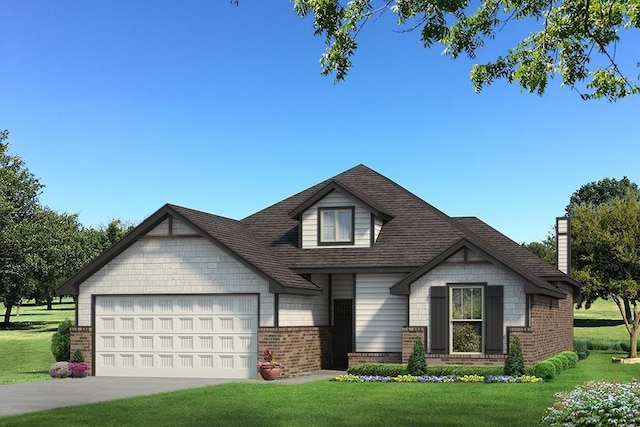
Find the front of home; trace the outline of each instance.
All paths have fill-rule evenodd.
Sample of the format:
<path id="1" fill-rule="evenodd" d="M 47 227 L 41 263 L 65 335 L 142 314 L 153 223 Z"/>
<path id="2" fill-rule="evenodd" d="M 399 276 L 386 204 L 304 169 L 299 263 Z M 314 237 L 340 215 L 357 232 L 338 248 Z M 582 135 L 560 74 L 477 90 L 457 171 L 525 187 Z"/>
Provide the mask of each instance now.
<path id="1" fill-rule="evenodd" d="M 361 164 L 239 221 L 172 205 L 165 205 L 60 287 L 58 294 L 77 296 L 76 325 L 72 334 L 72 350 L 83 349 L 94 375 L 121 376 L 248 378 L 256 375 L 256 364 L 265 348 L 273 349 L 288 376 L 324 368 L 343 368 L 362 362 L 406 362 L 417 334 L 424 338 L 429 364 L 503 364 L 512 336 L 519 335 L 527 364 L 572 348 L 573 301 L 579 294 L 579 283 L 475 217 L 451 218 L 387 178 Z M 568 272 L 568 224 L 563 218 L 559 223 L 559 266 Z"/>

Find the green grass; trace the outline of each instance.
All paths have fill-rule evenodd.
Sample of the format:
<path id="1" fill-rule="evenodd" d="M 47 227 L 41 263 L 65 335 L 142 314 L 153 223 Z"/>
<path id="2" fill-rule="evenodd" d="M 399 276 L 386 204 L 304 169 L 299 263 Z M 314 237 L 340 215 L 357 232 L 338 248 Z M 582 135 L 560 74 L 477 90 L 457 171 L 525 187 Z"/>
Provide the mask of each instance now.
<path id="1" fill-rule="evenodd" d="M 25 304 L 21 306 L 19 315 L 16 314 L 16 308 L 13 309 L 11 319 L 11 328 L 7 330 L 0 330 L 0 358 L 2 365 L 0 372 L 0 385 L 5 384 L 50 380 L 48 370 L 55 361 L 51 351 L 51 336 L 57 329 L 60 322 L 68 318 L 73 320 L 75 316 L 73 299 L 65 299 L 62 304 L 54 304 L 51 311 L 46 310 L 46 306 L 36 306 L 32 304 Z M 4 314 L 5 309 L 4 305 L 0 304 L 0 313 Z"/>
<path id="2" fill-rule="evenodd" d="M 549 383 L 539 384 L 502 384 L 338 383 L 323 381 L 301 384 L 229 384 L 144 397 L 53 410 L 17 416 L 1 418 L 0 424 L 7 427 L 40 425 L 55 426 L 131 426 L 142 425 L 165 426 L 198 426 L 213 425 L 236 426 L 375 426 L 398 425 L 431 426 L 535 426 L 553 401 L 555 391 L 569 390 L 584 381 L 604 379 L 627 382 L 640 374 L 640 366 L 612 364 L 609 355 L 595 354 L 580 362 L 577 368 L 568 370 Z"/>
<path id="3" fill-rule="evenodd" d="M 588 339 L 596 341 L 621 341 L 629 343 L 629 335 L 624 325 L 619 310 L 613 301 L 597 300 L 587 311 L 583 308 L 574 310 L 574 338 L 579 339 Z"/>

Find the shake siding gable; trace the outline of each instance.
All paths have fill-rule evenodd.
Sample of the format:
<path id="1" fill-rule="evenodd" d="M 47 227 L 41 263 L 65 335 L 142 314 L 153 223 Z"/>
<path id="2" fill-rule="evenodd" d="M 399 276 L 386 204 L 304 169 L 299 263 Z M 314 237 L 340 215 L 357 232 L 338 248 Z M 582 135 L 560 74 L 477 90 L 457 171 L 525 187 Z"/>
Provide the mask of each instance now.
<path id="1" fill-rule="evenodd" d="M 503 352 L 507 350 L 507 328 L 511 326 L 521 327 L 526 326 L 526 297 L 523 283 L 496 266 L 488 264 L 467 264 L 453 265 L 441 264 L 411 284 L 411 292 L 409 299 L 409 326 L 430 326 L 431 319 L 430 300 L 430 288 L 435 287 L 445 287 L 451 283 L 461 284 L 468 283 L 485 283 L 489 286 L 503 286 L 503 330 L 502 334 Z M 431 352 L 431 340 L 428 340 L 427 347 Z"/>
<path id="2" fill-rule="evenodd" d="M 85 281 L 80 288 L 78 299 L 78 326 L 92 326 L 92 295 L 145 294 L 240 294 L 244 293 L 259 294 L 260 326 L 274 326 L 274 295 L 269 293 L 267 281 L 205 238 L 182 238 L 142 239 L 137 241 Z"/>
<path id="3" fill-rule="evenodd" d="M 402 352 L 402 327 L 406 325 L 407 313 L 407 296 L 391 295 L 389 289 L 402 278 L 404 274 L 357 274 L 356 279 L 355 321 L 356 335 L 356 352 Z"/>
<path id="4" fill-rule="evenodd" d="M 354 244 L 347 247 L 370 247 L 371 241 L 371 214 L 364 208 L 350 199 L 336 191 L 333 191 L 302 214 L 302 248 L 329 248 L 337 246 L 327 245 L 318 246 L 318 208 L 329 207 L 333 208 L 346 207 L 355 207 L 355 214 L 354 225 L 355 229 L 354 238 Z M 344 244 L 338 247 L 345 248 Z"/>

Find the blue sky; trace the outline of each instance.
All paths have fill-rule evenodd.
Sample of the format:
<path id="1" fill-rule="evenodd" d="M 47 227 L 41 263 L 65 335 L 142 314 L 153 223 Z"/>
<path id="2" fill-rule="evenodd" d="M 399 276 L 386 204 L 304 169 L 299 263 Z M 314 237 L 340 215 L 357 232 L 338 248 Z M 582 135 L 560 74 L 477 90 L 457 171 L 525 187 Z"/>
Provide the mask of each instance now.
<path id="1" fill-rule="evenodd" d="M 332 78 L 320 76 L 319 58 L 324 50 L 323 39 L 313 36 L 311 20 L 296 16 L 289 1 L 242 0 L 237 8 L 225 0 L 88 2 L 76 0 L 3 0 L 0 6 L 0 128 L 11 130 L 12 152 L 25 159 L 30 170 L 46 185 L 40 201 L 56 210 L 77 213 L 84 224 L 95 227 L 117 217 L 137 223 L 167 202 L 239 219 L 358 164 L 366 164 L 452 216 L 472 215 L 480 218 L 518 242 L 544 239 L 573 192 L 586 182 L 625 175 L 639 184 L 638 97 L 615 103 L 581 101 L 576 92 L 561 88 L 557 78 L 545 96 L 534 96 L 501 82 L 475 95 L 468 77 L 471 63 L 468 59 L 452 60 L 440 54 L 441 48 L 423 49 L 416 33 L 399 33 L 391 16 L 369 23 L 362 32 L 354 66 L 346 81 L 335 85 Z M 630 62 L 637 61 L 620 47 L 617 58 Z M 489 59 L 497 54 L 496 46 L 489 46 L 483 54 Z"/>

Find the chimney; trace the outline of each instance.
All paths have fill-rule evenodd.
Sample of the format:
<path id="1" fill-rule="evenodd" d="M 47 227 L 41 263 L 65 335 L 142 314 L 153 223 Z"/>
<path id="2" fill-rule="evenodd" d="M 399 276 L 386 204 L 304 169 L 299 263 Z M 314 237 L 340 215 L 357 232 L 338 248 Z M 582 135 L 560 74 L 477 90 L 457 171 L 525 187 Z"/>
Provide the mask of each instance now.
<path id="1" fill-rule="evenodd" d="M 558 217 L 556 220 L 556 236 L 557 268 L 565 274 L 570 275 L 571 273 L 571 252 L 570 217 Z"/>

